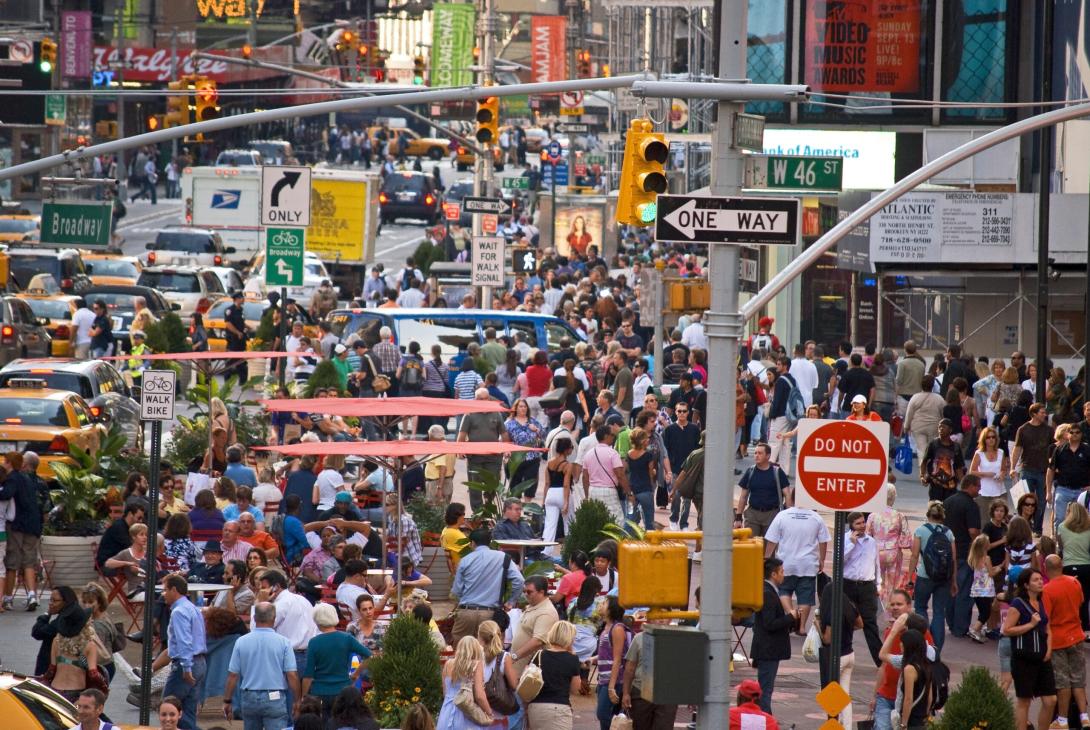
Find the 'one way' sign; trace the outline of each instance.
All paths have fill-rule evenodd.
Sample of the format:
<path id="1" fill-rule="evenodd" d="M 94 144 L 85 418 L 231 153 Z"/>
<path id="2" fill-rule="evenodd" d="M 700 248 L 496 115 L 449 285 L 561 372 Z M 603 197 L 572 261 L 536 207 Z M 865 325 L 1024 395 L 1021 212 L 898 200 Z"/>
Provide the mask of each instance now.
<path id="1" fill-rule="evenodd" d="M 794 245 L 798 238 L 799 201 L 794 199 L 748 198 L 722 198 L 660 195 L 657 199 L 656 239 L 660 241 L 681 242 L 766 244 Z"/>

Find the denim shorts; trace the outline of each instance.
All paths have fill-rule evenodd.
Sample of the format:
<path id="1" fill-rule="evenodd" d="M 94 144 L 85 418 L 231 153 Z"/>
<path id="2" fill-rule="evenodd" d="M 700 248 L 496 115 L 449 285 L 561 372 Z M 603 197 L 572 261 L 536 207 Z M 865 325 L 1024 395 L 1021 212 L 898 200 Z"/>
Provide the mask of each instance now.
<path id="1" fill-rule="evenodd" d="M 787 575 L 779 589 L 780 596 L 787 597 L 795 595 L 798 605 L 815 606 L 816 587 L 816 576 L 797 576 Z"/>

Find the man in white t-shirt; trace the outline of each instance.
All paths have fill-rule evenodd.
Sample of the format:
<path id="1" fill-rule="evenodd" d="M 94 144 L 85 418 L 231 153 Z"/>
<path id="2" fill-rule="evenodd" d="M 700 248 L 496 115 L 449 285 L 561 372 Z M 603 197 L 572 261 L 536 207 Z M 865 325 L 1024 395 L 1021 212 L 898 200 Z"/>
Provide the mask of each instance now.
<path id="1" fill-rule="evenodd" d="M 367 585 L 367 563 L 361 560 L 354 559 L 348 561 L 345 565 L 345 579 L 337 589 L 336 594 L 336 600 L 349 608 L 353 620 L 359 620 L 359 613 L 356 604 L 358 597 L 364 594 L 371 595 L 375 600 L 376 611 L 381 610 L 385 605 L 385 596 L 374 596 Z"/>
<path id="2" fill-rule="evenodd" d="M 789 373 L 795 381 L 801 393 L 804 403 L 808 408 L 813 402 L 813 394 L 819 383 L 818 373 L 816 367 L 805 355 L 805 348 L 801 345 L 796 345 L 793 352 Z"/>
<path id="3" fill-rule="evenodd" d="M 690 349 L 696 348 L 707 350 L 707 341 L 701 314 L 700 312 L 694 312 L 691 316 L 691 323 L 684 328 L 681 341 L 684 345 Z"/>
<path id="4" fill-rule="evenodd" d="M 800 634 L 805 634 L 810 611 L 817 598 L 817 576 L 824 564 L 830 536 L 829 531 L 821 517 L 813 510 L 793 506 L 779 512 L 772 521 L 765 534 L 765 557 L 778 557 L 784 564 L 785 579 L 779 590 L 781 598 L 795 595 L 800 617 Z"/>
<path id="5" fill-rule="evenodd" d="M 304 326 L 302 321 L 297 320 L 292 323 L 291 329 L 286 339 L 286 352 L 297 352 L 301 351 L 301 340 L 304 335 Z M 295 366 L 293 363 L 297 358 L 291 357 L 285 358 L 287 365 L 286 377 L 288 381 L 294 380 Z"/>
<path id="6" fill-rule="evenodd" d="M 75 342 L 74 357 L 78 360 L 84 360 L 89 358 L 90 352 L 91 336 L 90 331 L 94 324 L 95 314 L 87 306 L 85 301 L 81 297 L 78 301 L 78 307 L 72 318 L 72 326 L 75 331 Z"/>

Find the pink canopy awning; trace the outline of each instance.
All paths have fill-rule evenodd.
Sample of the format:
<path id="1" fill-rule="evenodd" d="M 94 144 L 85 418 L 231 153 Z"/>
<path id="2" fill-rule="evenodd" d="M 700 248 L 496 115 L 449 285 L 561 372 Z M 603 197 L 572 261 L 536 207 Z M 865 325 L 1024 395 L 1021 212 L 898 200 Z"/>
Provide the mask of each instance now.
<path id="1" fill-rule="evenodd" d="M 411 397 L 395 397 L 391 398 L 353 398 L 269 399 L 260 401 L 269 411 L 317 413 L 345 417 L 366 417 L 370 418 L 389 417 L 437 416 L 445 417 L 484 412 L 507 412 L 507 408 L 500 401 L 489 400 Z"/>
<path id="2" fill-rule="evenodd" d="M 204 351 L 202 352 L 163 353 L 141 354 L 138 359 L 149 360 L 192 360 L 197 361 L 206 360 L 258 359 L 281 358 L 292 356 L 314 355 L 314 353 L 295 352 L 263 351 Z M 116 355 L 114 356 L 104 356 L 98 359 L 109 361 L 114 360 L 129 360 L 132 355 Z"/>
<path id="3" fill-rule="evenodd" d="M 406 457 L 416 457 L 451 453 L 472 456 L 500 455 L 517 452 L 545 451 L 544 449 L 522 446 L 507 442 L 467 442 L 403 440 L 379 441 L 310 442 L 270 447 L 255 447 L 259 450 L 273 451 L 283 455 L 297 456 L 312 455 L 336 455 L 389 458 Z"/>

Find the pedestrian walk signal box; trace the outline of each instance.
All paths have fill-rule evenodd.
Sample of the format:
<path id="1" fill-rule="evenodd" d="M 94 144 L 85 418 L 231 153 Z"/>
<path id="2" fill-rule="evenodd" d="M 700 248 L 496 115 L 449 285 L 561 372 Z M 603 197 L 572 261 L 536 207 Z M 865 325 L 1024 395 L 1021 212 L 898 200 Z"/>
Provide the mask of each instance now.
<path id="1" fill-rule="evenodd" d="M 667 311 L 683 312 L 702 311 L 709 309 L 711 305 L 711 290 L 710 283 L 705 279 L 681 279 L 667 281 Z"/>
<path id="2" fill-rule="evenodd" d="M 671 608 L 687 608 L 690 602 L 690 569 L 687 543 L 667 540 L 655 543 L 635 540 L 620 541 L 618 555 L 618 571 L 620 575 L 618 598 L 623 607 Z M 732 557 L 732 607 L 735 618 L 743 618 L 763 606 L 763 584 L 764 546 L 762 538 L 752 538 L 749 529 L 735 530 Z"/>

